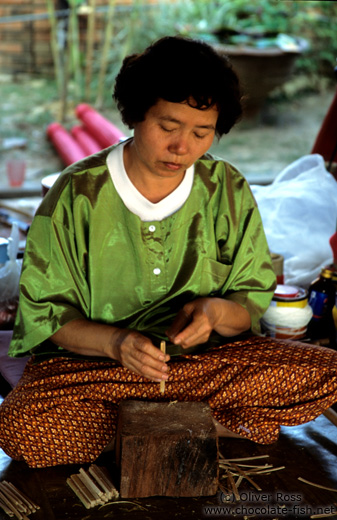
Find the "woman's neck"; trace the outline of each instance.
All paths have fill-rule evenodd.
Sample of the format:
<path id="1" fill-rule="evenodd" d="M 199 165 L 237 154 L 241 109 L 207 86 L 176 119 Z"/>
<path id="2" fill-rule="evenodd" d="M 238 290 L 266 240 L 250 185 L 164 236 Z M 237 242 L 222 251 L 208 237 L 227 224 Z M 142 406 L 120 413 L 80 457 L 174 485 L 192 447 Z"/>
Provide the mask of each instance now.
<path id="1" fill-rule="evenodd" d="M 139 162 L 135 158 L 135 154 L 132 153 L 132 141 L 124 146 L 124 153 L 123 157 L 125 170 L 130 180 L 137 190 L 148 200 L 153 203 L 158 203 L 172 193 L 180 184 L 184 178 L 186 172 L 171 178 L 167 177 L 167 178 L 154 175 L 149 171 Z"/>

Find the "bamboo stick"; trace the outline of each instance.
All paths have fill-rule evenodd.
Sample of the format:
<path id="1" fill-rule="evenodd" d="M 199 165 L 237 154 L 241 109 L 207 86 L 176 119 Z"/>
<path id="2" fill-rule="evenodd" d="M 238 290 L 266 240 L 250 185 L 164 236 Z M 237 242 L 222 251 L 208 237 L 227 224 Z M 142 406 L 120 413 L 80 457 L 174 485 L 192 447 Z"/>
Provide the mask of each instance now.
<path id="1" fill-rule="evenodd" d="M 13 492 L 2 483 L 0 483 L 0 489 L 7 497 L 13 504 L 17 509 L 19 512 L 23 513 L 27 513 L 30 511 L 18 498 Z"/>
<path id="2" fill-rule="evenodd" d="M 86 508 L 86 509 L 90 509 L 92 507 L 90 502 L 82 492 L 77 486 L 71 479 L 72 478 L 68 478 L 66 482 L 75 494 Z"/>
<path id="3" fill-rule="evenodd" d="M 248 474 L 257 474 L 255 475 L 264 474 L 268 474 L 272 472 L 278 471 L 286 468 L 284 467 L 286 466 L 279 466 L 281 467 L 272 468 L 260 469 L 254 470 L 250 470 L 252 471 Z"/>
<path id="4" fill-rule="evenodd" d="M 8 499 L 6 495 L 5 496 L 1 490 L 0 492 L 0 497 L 1 501 L 7 505 L 8 507 L 18 519 L 19 520 L 27 520 L 27 517 L 23 515 L 18 511 L 13 503 Z"/>
<path id="5" fill-rule="evenodd" d="M 109 495 L 112 493 L 110 491 L 109 486 L 105 480 L 100 476 L 96 468 L 98 467 L 94 465 L 93 465 L 89 467 L 89 472 L 93 477 L 95 480 L 107 495 L 109 499 L 113 497 Z"/>
<path id="6" fill-rule="evenodd" d="M 10 508 L 9 510 L 9 508 L 6 504 L 1 498 L 0 501 L 0 506 L 8 516 L 13 517 L 14 515 L 14 514 Z"/>
<path id="7" fill-rule="evenodd" d="M 229 463 L 234 462 L 238 462 L 255 460 L 265 458 L 269 458 L 269 455 L 263 455 L 251 457 L 236 458 L 232 459 L 226 459 L 220 452 L 220 459 L 222 459 L 224 461 Z"/>
<path id="8" fill-rule="evenodd" d="M 299 480 L 314 487 L 315 487 L 329 491 L 336 492 L 337 492 L 337 490 L 336 488 L 332 488 L 320 485 L 307 480 L 302 478 L 303 477 L 298 477 L 298 481 Z"/>
<path id="9" fill-rule="evenodd" d="M 161 341 L 160 345 L 160 349 L 163 354 L 165 355 L 166 353 L 166 343 L 165 341 Z M 163 395 L 165 391 L 165 382 L 164 380 L 160 382 L 160 391 Z"/>
<path id="10" fill-rule="evenodd" d="M 101 468 L 95 465 L 91 465 L 89 468 L 89 471 L 96 481 L 102 488 L 104 490 L 108 493 L 108 498 L 111 499 L 116 500 L 119 496 L 119 494 L 113 484 Z"/>
<path id="11" fill-rule="evenodd" d="M 95 499 L 99 499 L 106 502 L 108 500 L 104 498 L 104 494 L 95 484 L 84 470 L 85 469 L 81 468 L 79 477 L 95 498 Z"/>
<path id="12" fill-rule="evenodd" d="M 232 475 L 230 474 L 232 473 L 228 473 L 228 480 L 229 482 L 236 501 L 240 501 L 240 496 L 236 485 Z"/>
<path id="13" fill-rule="evenodd" d="M 4 484 L 9 487 L 28 508 L 33 513 L 37 511 L 41 507 L 36 504 L 36 503 L 26 496 L 14 486 L 11 482 L 3 481 L 3 485 Z"/>
<path id="14" fill-rule="evenodd" d="M 97 500 L 87 488 L 78 475 L 71 475 L 70 478 L 71 480 L 74 484 L 86 498 L 90 505 L 90 507 L 97 505 Z"/>
<path id="15" fill-rule="evenodd" d="M 238 473 L 238 475 L 241 475 L 253 485 L 258 491 L 262 491 L 262 488 L 255 483 L 249 476 L 247 473 L 237 466 L 238 465 L 233 464 L 233 466 L 236 470 Z"/>

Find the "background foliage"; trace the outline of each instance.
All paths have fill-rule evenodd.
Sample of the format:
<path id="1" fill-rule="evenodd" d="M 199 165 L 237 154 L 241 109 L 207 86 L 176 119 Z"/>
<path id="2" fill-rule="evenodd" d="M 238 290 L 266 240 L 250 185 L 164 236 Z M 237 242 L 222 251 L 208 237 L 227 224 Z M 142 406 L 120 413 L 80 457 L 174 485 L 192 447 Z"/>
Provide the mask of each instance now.
<path id="1" fill-rule="evenodd" d="M 158 5 L 144 5 L 143 0 L 134 0 L 132 7 L 125 10 L 115 10 L 113 21 L 113 33 L 110 46 L 106 80 L 107 85 L 112 85 L 124 57 L 128 54 L 141 51 L 153 41 L 165 35 L 179 34 L 202 38 L 208 41 L 219 41 L 232 44 L 251 45 L 270 45 L 277 34 L 285 34 L 306 39 L 310 46 L 296 62 L 296 73 L 308 79 L 300 83 L 302 89 L 316 90 L 335 81 L 333 70 L 336 65 L 337 49 L 336 29 L 337 25 L 337 2 L 330 1 L 244 0 L 189 0 L 170 2 L 159 0 Z"/>

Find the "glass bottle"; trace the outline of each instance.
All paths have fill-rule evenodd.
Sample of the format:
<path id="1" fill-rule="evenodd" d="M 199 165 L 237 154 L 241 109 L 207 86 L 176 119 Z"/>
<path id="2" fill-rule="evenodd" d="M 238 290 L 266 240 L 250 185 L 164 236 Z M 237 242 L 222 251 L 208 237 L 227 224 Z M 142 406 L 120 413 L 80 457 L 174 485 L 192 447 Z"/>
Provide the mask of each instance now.
<path id="1" fill-rule="evenodd" d="M 336 348 L 336 331 L 333 318 L 332 311 L 335 304 L 336 293 L 334 284 L 332 278 L 332 271 L 325 268 L 321 272 L 319 278 L 310 285 L 308 293 L 308 302 L 313 311 L 313 316 L 308 326 L 307 335 L 311 340 L 322 340 L 321 344 L 327 345 L 332 348 Z"/>

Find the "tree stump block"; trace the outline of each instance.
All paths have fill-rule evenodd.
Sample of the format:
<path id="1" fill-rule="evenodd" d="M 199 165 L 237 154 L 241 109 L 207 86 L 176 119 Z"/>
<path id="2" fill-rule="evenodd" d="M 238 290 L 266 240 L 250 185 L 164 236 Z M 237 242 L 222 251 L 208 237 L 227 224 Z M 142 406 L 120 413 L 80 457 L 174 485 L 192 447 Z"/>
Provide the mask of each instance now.
<path id="1" fill-rule="evenodd" d="M 160 403 L 137 401 L 125 401 L 120 404 L 118 419 L 116 443 L 116 458 L 120 471 L 120 494 L 122 498 L 158 496 L 190 497 L 209 496 L 216 494 L 218 487 L 218 439 L 210 408 L 207 404 L 196 402 L 172 402 Z"/>

